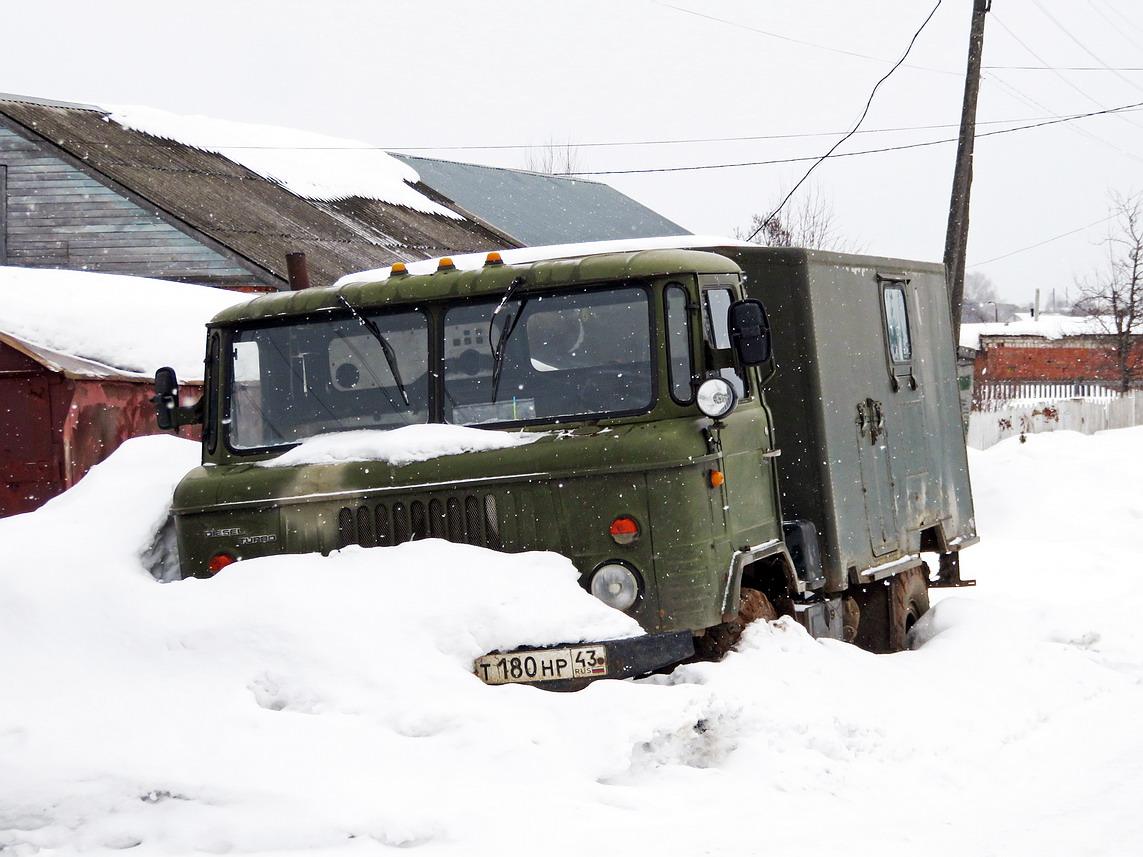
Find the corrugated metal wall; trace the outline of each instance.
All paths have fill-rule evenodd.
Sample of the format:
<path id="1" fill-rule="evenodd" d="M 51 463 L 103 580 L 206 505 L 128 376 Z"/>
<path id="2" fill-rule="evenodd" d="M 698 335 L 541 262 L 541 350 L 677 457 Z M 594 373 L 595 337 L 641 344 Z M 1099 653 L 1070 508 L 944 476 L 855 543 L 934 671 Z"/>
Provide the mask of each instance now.
<path id="1" fill-rule="evenodd" d="M 129 437 L 159 433 L 150 399 L 153 392 L 151 383 L 112 379 L 72 379 L 48 368 L 6 344 L 0 342 L 0 517 L 33 510 L 79 481 L 93 466 L 106 458 Z M 192 404 L 201 394 L 201 385 L 183 384 L 180 388 L 182 404 Z M 198 427 L 182 428 L 180 435 L 198 440 Z"/>

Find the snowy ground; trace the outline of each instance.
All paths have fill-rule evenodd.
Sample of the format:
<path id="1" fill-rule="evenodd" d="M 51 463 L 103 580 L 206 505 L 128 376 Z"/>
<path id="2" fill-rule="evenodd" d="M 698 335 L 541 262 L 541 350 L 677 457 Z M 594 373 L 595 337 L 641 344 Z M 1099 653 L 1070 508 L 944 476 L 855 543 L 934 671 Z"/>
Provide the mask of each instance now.
<path id="1" fill-rule="evenodd" d="M 135 855 L 246 854 L 376 855 L 403 846 L 425 855 L 977 855 L 1086 857 L 1143 854 L 1143 629 L 1138 619 L 1143 427 L 1088 437 L 1064 432 L 1013 439 L 971 457 L 982 543 L 964 554 L 964 571 L 981 585 L 945 595 L 921 624 L 917 650 L 884 657 L 809 636 L 787 621 L 754 627 L 724 663 L 680 668 L 669 679 L 598 683 L 577 694 L 551 694 L 525 687 L 485 687 L 469 673 L 472 657 L 493 646 L 631 633 L 631 623 L 577 589 L 569 563 L 551 554 L 507 556 L 432 541 L 318 557 L 276 558 L 236 565 L 212 580 L 154 584 L 139 563 L 178 476 L 198 460 L 193 445 L 167 436 L 134 440 L 40 512 L 0 521 L 0 850 L 10 855 L 128 852 Z"/>

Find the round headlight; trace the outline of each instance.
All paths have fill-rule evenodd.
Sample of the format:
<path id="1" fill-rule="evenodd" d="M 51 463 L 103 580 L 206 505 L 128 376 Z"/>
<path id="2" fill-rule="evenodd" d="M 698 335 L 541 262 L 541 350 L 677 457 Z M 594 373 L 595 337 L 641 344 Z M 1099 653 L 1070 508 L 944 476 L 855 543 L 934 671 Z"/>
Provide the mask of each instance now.
<path id="1" fill-rule="evenodd" d="M 596 569 L 590 580 L 590 592 L 609 606 L 619 610 L 627 610 L 638 600 L 640 589 L 640 581 L 635 571 L 625 564 L 610 561 Z"/>
<path id="2" fill-rule="evenodd" d="M 700 410 L 705 416 L 715 419 L 725 416 L 733 410 L 737 403 L 737 394 L 730 382 L 723 378 L 710 378 L 699 386 L 696 397 L 696 401 Z"/>

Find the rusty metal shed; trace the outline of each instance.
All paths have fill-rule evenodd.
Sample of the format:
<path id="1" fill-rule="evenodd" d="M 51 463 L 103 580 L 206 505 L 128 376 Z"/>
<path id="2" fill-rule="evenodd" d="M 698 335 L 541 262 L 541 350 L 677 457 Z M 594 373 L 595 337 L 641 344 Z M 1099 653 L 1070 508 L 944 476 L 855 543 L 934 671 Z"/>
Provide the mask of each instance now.
<path id="1" fill-rule="evenodd" d="M 74 355 L 57 352 L 0 331 L 0 517 L 33 510 L 71 486 L 129 437 L 158 433 L 150 400 L 153 378 L 127 372 Z M 183 385 L 184 403 L 192 403 L 201 393 L 201 384 Z"/>

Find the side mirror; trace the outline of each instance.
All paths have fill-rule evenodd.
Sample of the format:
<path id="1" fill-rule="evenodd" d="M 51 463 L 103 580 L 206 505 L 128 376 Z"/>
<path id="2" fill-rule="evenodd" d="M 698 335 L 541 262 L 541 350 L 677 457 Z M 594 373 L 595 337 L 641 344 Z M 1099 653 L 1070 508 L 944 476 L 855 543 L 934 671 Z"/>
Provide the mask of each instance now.
<path id="1" fill-rule="evenodd" d="M 177 429 L 179 425 L 177 410 L 178 406 L 179 386 L 175 371 L 172 367 L 162 367 L 156 371 L 154 384 L 155 394 L 151 400 L 156 410 L 156 421 L 160 430 L 169 431 Z"/>
<path id="2" fill-rule="evenodd" d="M 767 315 L 763 303 L 756 299 L 745 299 L 732 303 L 728 311 L 728 324 L 731 341 L 742 366 L 757 366 L 768 362 L 772 356 L 771 334 Z"/>

